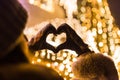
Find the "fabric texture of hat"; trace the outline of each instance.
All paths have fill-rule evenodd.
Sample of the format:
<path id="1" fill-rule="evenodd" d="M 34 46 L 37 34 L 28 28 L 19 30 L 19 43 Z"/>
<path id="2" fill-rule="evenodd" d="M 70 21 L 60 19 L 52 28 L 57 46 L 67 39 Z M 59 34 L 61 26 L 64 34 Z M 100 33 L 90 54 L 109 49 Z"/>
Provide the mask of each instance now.
<path id="1" fill-rule="evenodd" d="M 9 49 L 11 45 L 13 45 L 18 38 L 22 33 L 24 28 L 25 28 L 25 25 L 27 21 L 27 18 L 28 16 L 26 11 L 22 6 L 17 0 L 0 0 L 0 58 L 4 56 L 5 56 Z"/>

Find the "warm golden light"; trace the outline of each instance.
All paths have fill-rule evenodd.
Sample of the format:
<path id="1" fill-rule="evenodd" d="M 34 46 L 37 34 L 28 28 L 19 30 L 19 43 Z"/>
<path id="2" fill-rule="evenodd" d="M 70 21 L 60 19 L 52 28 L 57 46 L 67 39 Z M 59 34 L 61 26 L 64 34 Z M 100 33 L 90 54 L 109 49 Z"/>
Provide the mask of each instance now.
<path id="1" fill-rule="evenodd" d="M 99 42 L 99 46 L 102 47 L 103 46 L 103 42 Z"/>
<path id="2" fill-rule="evenodd" d="M 34 0 L 29 0 L 30 5 L 31 4 L 34 4 Z"/>
<path id="3" fill-rule="evenodd" d="M 41 54 L 40 54 L 42 58 L 44 58 L 46 54 L 44 51 L 41 51 Z"/>
<path id="4" fill-rule="evenodd" d="M 51 64 L 49 63 L 46 64 L 47 67 L 51 67 Z"/>
<path id="5" fill-rule="evenodd" d="M 65 67 L 62 63 L 59 67 L 59 70 L 62 71 L 63 71 Z"/>
<path id="6" fill-rule="evenodd" d="M 32 64 L 35 64 L 35 61 L 32 61 Z"/>
<path id="7" fill-rule="evenodd" d="M 58 62 L 56 62 L 55 61 L 54 66 L 58 66 Z"/>
<path id="8" fill-rule="evenodd" d="M 106 0 L 82 0 L 80 8 L 78 9 L 77 4 L 77 0 L 57 0 L 59 1 L 59 5 L 64 7 L 63 8 L 65 9 L 68 20 L 69 21 L 65 20 L 56 19 L 55 18 L 54 23 L 60 23 L 65 22 L 73 25 L 71 26 L 74 27 L 79 26 L 79 29 L 81 29 L 85 34 L 83 38 L 84 42 L 85 40 L 87 44 L 89 44 L 91 50 L 93 50 L 96 52 L 104 52 L 104 55 L 111 55 L 111 56 L 114 60 L 116 64 L 117 69 L 120 71 L 120 54 L 119 56 L 120 48 L 120 31 L 114 24 L 114 20 L 110 12 L 109 7 Z M 64 80 L 69 80 L 74 76 L 71 69 L 72 62 L 76 61 L 77 54 L 74 51 L 62 50 L 56 54 L 55 55 L 52 51 L 46 50 L 42 50 L 40 51 L 36 51 L 34 56 L 35 58 L 34 60 L 33 58 L 32 64 L 41 64 L 41 63 L 58 71 L 64 78 Z M 34 5 L 38 6 L 43 9 L 50 12 L 54 11 L 54 8 L 53 1 L 57 1 L 55 0 L 45 0 L 45 2 L 44 3 L 40 3 L 40 0 L 29 0 L 30 4 L 34 4 Z M 24 33 L 27 34 L 28 40 L 28 42 L 31 38 L 31 37 L 35 36 L 37 31 L 39 30 L 41 26 L 38 23 L 34 28 L 36 27 L 36 29 L 31 28 L 27 29 L 26 30 Z M 62 42 L 59 38 L 56 38 L 56 42 L 51 40 L 49 37 L 48 41 L 50 44 L 56 47 Z M 76 14 L 77 12 L 77 16 L 75 23 L 73 19 L 74 19 L 73 14 Z M 79 30 L 77 29 L 75 29 L 77 33 L 77 30 L 79 33 Z M 80 11 L 78 13 L 77 9 L 78 10 Z M 46 26 L 44 25 L 46 24 L 42 25 L 42 26 Z M 76 22 L 77 20 L 79 23 Z M 81 35 L 83 34 L 78 33 Z M 81 26 L 78 25 L 82 24 L 81 25 Z M 53 36 L 55 37 L 54 34 Z M 88 4 L 89 2 L 89 6 Z M 87 34 L 87 38 L 86 36 Z M 118 64 L 119 62 L 119 66 Z M 72 24 L 73 23 L 75 24 Z"/>
<path id="9" fill-rule="evenodd" d="M 73 78 L 74 76 L 74 74 L 70 73 L 70 77 Z"/>
<path id="10" fill-rule="evenodd" d="M 101 4 L 102 0 L 97 0 L 99 4 L 100 2 Z"/>
<path id="11" fill-rule="evenodd" d="M 39 52 L 37 50 L 35 53 L 35 57 L 38 57 L 39 56 Z"/>
<path id="12" fill-rule="evenodd" d="M 77 13 L 77 0 L 60 0 L 60 5 L 63 6 L 66 11 L 66 14 L 68 18 L 72 19 L 73 18 L 73 14 L 76 13 Z M 71 5 L 72 5 L 72 6 L 71 7 Z"/>
<path id="13" fill-rule="evenodd" d="M 37 62 L 40 63 L 41 61 L 41 59 L 37 59 Z"/>

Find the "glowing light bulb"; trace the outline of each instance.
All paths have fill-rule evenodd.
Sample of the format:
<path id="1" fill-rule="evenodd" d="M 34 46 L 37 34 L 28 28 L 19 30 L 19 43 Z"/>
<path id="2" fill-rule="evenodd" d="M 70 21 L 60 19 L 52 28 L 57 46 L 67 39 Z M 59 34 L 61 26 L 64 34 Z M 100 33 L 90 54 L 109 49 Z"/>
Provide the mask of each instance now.
<path id="1" fill-rule="evenodd" d="M 97 31 L 99 32 L 97 33 L 102 34 L 103 32 L 103 30 L 101 29 Z"/>
<path id="2" fill-rule="evenodd" d="M 97 24 L 98 28 L 101 28 L 102 27 L 102 23 L 99 21 Z"/>
<path id="3" fill-rule="evenodd" d="M 35 57 L 38 57 L 39 56 L 39 52 L 37 50 L 35 53 Z"/>
<path id="4" fill-rule="evenodd" d="M 85 7 L 81 7 L 81 11 L 84 13 L 86 11 Z"/>
<path id="5" fill-rule="evenodd" d="M 72 59 L 73 63 L 74 62 L 78 60 L 75 58 Z"/>
<path id="6" fill-rule="evenodd" d="M 35 61 L 33 59 L 32 64 L 35 64 Z"/>
<path id="7" fill-rule="evenodd" d="M 63 53 L 63 57 L 67 57 L 67 54 L 65 53 Z"/>
<path id="8" fill-rule="evenodd" d="M 63 71 L 65 67 L 62 63 L 59 68 L 60 71 Z"/>
<path id="9" fill-rule="evenodd" d="M 102 0 L 97 0 L 99 4 L 100 2 L 101 4 Z"/>
<path id="10" fill-rule="evenodd" d="M 74 74 L 72 73 L 71 72 L 69 76 L 71 77 L 74 77 Z"/>
<path id="11" fill-rule="evenodd" d="M 66 71 L 65 74 L 66 75 L 70 74 Z"/>
<path id="12" fill-rule="evenodd" d="M 70 66 L 68 69 L 68 72 L 71 72 L 72 70 Z"/>
<path id="13" fill-rule="evenodd" d="M 54 66 L 58 66 L 58 62 L 56 62 L 55 61 Z"/>
<path id="14" fill-rule="evenodd" d="M 46 66 L 49 67 L 52 65 L 49 63 L 47 63 Z"/>
<path id="15" fill-rule="evenodd" d="M 44 58 L 46 53 L 45 52 L 44 50 L 40 52 L 42 53 L 40 54 L 42 58 Z"/>
<path id="16" fill-rule="evenodd" d="M 37 59 L 37 62 L 41 62 L 41 59 Z"/>
<path id="17" fill-rule="evenodd" d="M 34 4 L 34 0 L 29 0 L 30 5 L 31 4 Z"/>
<path id="18" fill-rule="evenodd" d="M 99 46 L 102 47 L 103 46 L 103 42 L 99 42 Z"/>
<path id="19" fill-rule="evenodd" d="M 56 58 L 54 54 L 51 59 L 54 61 L 55 59 L 56 61 Z"/>
<path id="20" fill-rule="evenodd" d="M 120 35 L 120 30 L 119 31 L 118 29 L 117 34 Z"/>

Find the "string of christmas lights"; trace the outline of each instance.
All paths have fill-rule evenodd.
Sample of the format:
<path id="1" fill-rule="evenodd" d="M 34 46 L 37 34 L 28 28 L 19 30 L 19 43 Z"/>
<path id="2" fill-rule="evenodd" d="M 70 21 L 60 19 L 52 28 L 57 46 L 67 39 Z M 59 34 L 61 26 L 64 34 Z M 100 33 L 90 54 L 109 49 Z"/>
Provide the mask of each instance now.
<path id="1" fill-rule="evenodd" d="M 99 52 L 104 53 L 102 54 L 110 55 L 115 61 L 118 72 L 120 71 L 119 65 L 120 66 L 119 52 L 120 46 L 120 31 L 116 25 L 114 23 L 114 19 L 111 14 L 109 8 L 109 7 L 106 0 L 82 0 L 78 5 L 78 14 L 75 14 L 76 18 L 79 22 L 81 24 L 80 28 L 85 32 L 91 31 L 90 32 L 92 36 L 92 39 L 88 39 L 93 41 L 94 45 L 89 45 L 96 47 L 93 49 L 97 48 Z M 66 80 L 70 80 L 74 75 L 71 70 L 71 63 L 76 60 L 77 54 L 73 51 L 67 50 L 63 50 L 58 53 L 59 54 L 55 54 L 51 51 L 47 50 L 42 50 L 40 51 L 36 51 L 32 61 L 33 64 L 43 64 L 54 69 L 60 73 L 64 78 Z M 50 1 L 48 0 L 30 0 L 30 3 L 39 6 L 42 4 L 42 5 L 46 5 L 43 7 L 47 7 L 47 3 Z M 32 34 L 30 35 L 35 35 L 33 30 L 31 30 Z M 71 20 L 70 19 L 67 23 L 71 24 Z M 77 25 L 78 25 L 78 22 L 74 24 Z M 41 25 L 37 25 L 37 27 L 39 26 Z M 74 27 L 73 25 L 70 26 Z M 80 33 L 77 34 L 81 35 Z M 60 22 L 60 20 L 57 21 Z M 41 1 L 41 3 L 39 2 Z M 70 14 L 69 16 L 71 16 Z M 55 19 L 54 21 L 56 21 Z"/>

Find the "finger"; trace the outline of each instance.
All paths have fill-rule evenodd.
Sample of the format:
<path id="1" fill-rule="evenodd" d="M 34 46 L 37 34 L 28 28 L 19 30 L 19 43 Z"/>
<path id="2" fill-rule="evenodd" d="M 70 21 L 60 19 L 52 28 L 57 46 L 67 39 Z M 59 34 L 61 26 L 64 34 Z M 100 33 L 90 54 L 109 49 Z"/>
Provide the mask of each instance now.
<path id="1" fill-rule="evenodd" d="M 63 24 L 64 26 L 64 28 L 66 32 L 67 35 L 68 33 L 68 37 L 66 38 L 71 38 L 71 41 L 72 39 L 75 43 L 76 44 L 79 46 L 82 45 L 87 46 L 89 45 L 85 44 L 81 37 L 75 32 L 76 31 L 72 29 L 69 25 L 65 24 Z"/>
<path id="2" fill-rule="evenodd" d="M 37 51 L 43 49 L 42 44 L 38 44 L 36 43 L 33 45 L 29 45 L 29 49 L 32 51 Z"/>
<path id="3" fill-rule="evenodd" d="M 61 50 L 65 49 L 74 50 L 72 51 L 80 50 L 80 48 L 73 42 L 69 40 L 70 41 L 67 41 L 64 43 L 60 45 L 56 48 L 56 51 L 59 52 Z"/>
<path id="4" fill-rule="evenodd" d="M 58 34 L 63 33 L 61 32 L 65 32 L 67 36 L 67 38 L 69 38 L 74 39 L 74 35 L 78 35 L 76 33 L 68 24 L 64 23 L 65 24 L 60 25 L 58 29 L 57 30 Z"/>
<path id="5" fill-rule="evenodd" d="M 56 31 L 55 27 L 51 24 L 50 23 L 48 24 L 42 29 L 44 35 L 45 34 L 46 35 L 50 33 L 54 33 L 55 35 Z"/>
<path id="6" fill-rule="evenodd" d="M 71 46 L 75 46 L 73 42 L 69 39 L 70 40 L 68 40 L 64 43 L 60 45 L 56 48 L 56 51 L 59 52 L 59 51 L 65 49 L 74 50 L 76 49 Z"/>
<path id="7" fill-rule="evenodd" d="M 47 48 L 52 50 L 55 51 L 54 47 L 53 47 L 46 43 L 46 38 L 49 33 L 56 33 L 56 31 L 55 27 L 51 24 L 47 24 L 43 29 L 38 32 L 36 36 L 32 38 L 28 44 L 29 45 L 29 49 L 33 51 L 39 51 L 37 50 L 47 49 Z"/>
<path id="8" fill-rule="evenodd" d="M 38 37 L 34 37 L 28 43 L 29 49 L 33 51 L 37 51 L 42 49 L 45 42 L 45 39 L 42 37 L 38 39 L 37 39 Z M 36 39 L 37 39 L 37 40 Z"/>
<path id="9" fill-rule="evenodd" d="M 48 24 L 38 32 L 36 36 L 35 36 L 37 40 L 41 39 L 42 38 L 47 39 L 45 38 L 49 35 L 48 34 L 52 33 L 55 34 L 56 32 L 56 31 L 55 27 L 51 24 Z"/>
<path id="10" fill-rule="evenodd" d="M 41 44 L 43 43 L 39 44 L 35 43 L 34 45 L 30 45 L 29 48 L 31 51 L 37 51 L 45 49 L 53 50 L 51 51 L 55 52 L 55 48 L 49 44 L 45 43 Z"/>
<path id="11" fill-rule="evenodd" d="M 47 43 L 45 44 L 46 46 L 44 48 L 44 49 L 48 49 L 56 53 L 56 51 L 55 47 Z"/>
<path id="12" fill-rule="evenodd" d="M 66 44 L 65 43 L 60 45 L 56 48 L 55 53 L 57 53 L 61 50 L 66 49 Z"/>
<path id="13" fill-rule="evenodd" d="M 65 23 L 63 24 L 61 24 L 57 30 L 58 35 L 59 34 L 63 32 L 67 33 L 65 34 L 70 33 L 69 30 L 69 25 Z"/>

